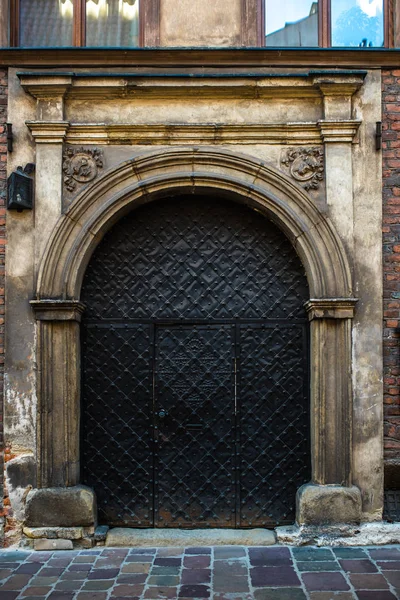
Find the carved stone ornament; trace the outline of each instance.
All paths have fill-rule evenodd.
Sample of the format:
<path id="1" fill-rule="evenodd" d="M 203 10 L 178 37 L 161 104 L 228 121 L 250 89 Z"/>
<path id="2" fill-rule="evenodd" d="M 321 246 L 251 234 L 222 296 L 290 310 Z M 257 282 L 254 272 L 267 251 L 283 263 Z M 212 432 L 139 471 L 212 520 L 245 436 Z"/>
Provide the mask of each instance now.
<path id="1" fill-rule="evenodd" d="M 64 151 L 63 158 L 63 180 L 66 188 L 69 192 L 73 192 L 76 188 L 77 184 L 83 185 L 95 179 L 98 174 L 98 170 L 103 168 L 103 150 L 96 148 L 90 149 L 69 147 Z"/>
<path id="2" fill-rule="evenodd" d="M 324 156 L 323 149 L 319 147 L 312 147 L 310 148 L 292 148 L 288 149 L 286 156 L 281 162 L 289 168 L 290 175 L 297 181 L 307 190 L 314 189 L 318 189 L 319 183 L 323 180 L 324 164 Z"/>

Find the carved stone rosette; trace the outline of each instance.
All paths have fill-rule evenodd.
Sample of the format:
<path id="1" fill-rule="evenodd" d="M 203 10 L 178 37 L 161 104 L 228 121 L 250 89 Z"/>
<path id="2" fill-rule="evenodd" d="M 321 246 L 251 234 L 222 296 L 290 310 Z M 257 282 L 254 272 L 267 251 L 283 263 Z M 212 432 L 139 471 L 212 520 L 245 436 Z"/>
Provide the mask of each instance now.
<path id="1" fill-rule="evenodd" d="M 95 179 L 98 174 L 98 170 L 103 168 L 103 150 L 96 148 L 90 149 L 69 147 L 64 151 L 63 158 L 63 179 L 66 189 L 70 192 L 74 192 L 78 184 L 83 185 Z"/>
<path id="2" fill-rule="evenodd" d="M 303 147 L 299 148 L 289 148 L 286 153 L 286 157 L 282 158 L 281 163 L 288 167 L 290 175 L 303 186 L 306 190 L 317 189 L 324 176 L 324 153 L 322 147 L 316 147 L 306 148 Z"/>

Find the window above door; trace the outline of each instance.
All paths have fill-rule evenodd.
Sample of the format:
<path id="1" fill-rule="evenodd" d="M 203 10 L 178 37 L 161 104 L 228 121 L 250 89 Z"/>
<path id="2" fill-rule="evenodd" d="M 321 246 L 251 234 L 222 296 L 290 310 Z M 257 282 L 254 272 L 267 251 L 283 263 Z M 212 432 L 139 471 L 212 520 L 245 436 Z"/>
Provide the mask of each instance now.
<path id="1" fill-rule="evenodd" d="M 390 32 L 393 28 L 393 9 L 389 0 L 284 0 L 278 12 L 275 0 L 265 0 L 265 46 L 270 47 L 358 47 L 366 48 L 377 47 L 392 47 L 394 40 L 390 40 Z"/>
<path id="2" fill-rule="evenodd" d="M 400 46 L 400 37 L 397 33 L 396 14 L 400 16 L 400 0 L 282 0 L 277 8 L 276 0 L 196 0 L 174 3 L 169 0 L 0 0 L 0 12 L 9 11 L 8 35 L 3 33 L 3 39 L 8 38 L 4 45 L 24 48 L 59 47 L 135 48 L 139 47 L 192 46 L 210 47 L 223 46 L 298 48 L 352 47 L 357 48 L 391 48 Z M 180 33 L 183 21 L 186 25 L 185 32 Z M 182 10 L 185 14 L 182 22 Z"/>
<path id="3" fill-rule="evenodd" d="M 156 46 L 159 42 L 157 34 L 159 27 L 157 20 L 159 13 L 159 0 L 9 0 L 9 46 L 14 47 L 102 47 L 125 47 Z"/>

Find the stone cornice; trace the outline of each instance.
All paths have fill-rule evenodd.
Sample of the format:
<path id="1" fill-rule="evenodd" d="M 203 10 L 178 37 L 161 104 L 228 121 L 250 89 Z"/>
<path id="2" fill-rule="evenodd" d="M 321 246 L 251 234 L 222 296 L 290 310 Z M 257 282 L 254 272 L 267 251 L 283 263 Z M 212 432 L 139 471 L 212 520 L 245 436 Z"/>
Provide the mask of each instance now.
<path id="1" fill-rule="evenodd" d="M 326 95 L 335 95 L 343 97 L 350 97 L 362 86 L 365 76 L 365 72 L 350 71 L 346 73 L 342 71 L 334 71 L 320 72 L 311 71 L 300 73 L 216 73 L 212 74 L 196 73 L 107 73 L 67 73 L 63 74 L 47 72 L 19 73 L 20 82 L 25 91 L 37 99 L 64 98 L 103 100 L 112 99 L 129 99 L 147 97 L 164 99 L 171 98 L 227 98 L 266 99 L 270 98 L 289 99 L 319 98 Z"/>
<path id="2" fill-rule="evenodd" d="M 26 124 L 30 130 L 36 143 L 55 144 L 60 144 L 64 142 L 69 124 L 67 121 L 28 121 Z"/>
<path id="3" fill-rule="evenodd" d="M 111 145 L 124 143 L 132 145 L 145 143 L 165 145 L 202 143 L 211 144 L 235 144 L 239 143 L 248 144 L 310 144 L 321 143 L 322 139 L 317 123 L 237 124 L 212 124 L 208 123 L 188 124 L 83 124 L 71 123 L 66 136 L 66 142 L 72 144 L 97 143 L 95 144 Z"/>
<path id="4" fill-rule="evenodd" d="M 36 320 L 45 321 L 75 321 L 80 322 L 86 305 L 79 301 L 67 300 L 69 301 L 59 300 L 45 299 L 43 300 L 33 300 L 29 302 L 35 313 Z"/>
<path id="5" fill-rule="evenodd" d="M 17 66 L 27 68 L 60 68 L 70 64 L 70 68 L 81 67 L 113 67 L 136 68 L 140 67 L 155 68 L 166 67 L 170 68 L 183 67 L 246 69 L 279 67 L 338 68 L 364 68 L 397 67 L 400 62 L 400 52 L 396 49 L 368 48 L 215 48 L 93 48 L 4 48 L 0 50 L 0 62 L 6 66 Z"/>
<path id="6" fill-rule="evenodd" d="M 310 321 L 317 319 L 351 319 L 354 317 L 355 307 L 358 299 L 354 298 L 324 298 L 320 299 L 311 299 L 304 304 Z"/>
<path id="7" fill-rule="evenodd" d="M 329 121 L 282 123 L 212 124 L 208 123 L 188 124 L 88 124 L 82 123 L 30 121 L 26 123 L 37 143 L 60 143 L 64 141 L 72 145 L 92 144 L 101 145 L 175 145 L 203 143 L 208 144 L 239 144 L 309 145 L 327 142 L 352 142 L 360 125 L 360 121 Z"/>

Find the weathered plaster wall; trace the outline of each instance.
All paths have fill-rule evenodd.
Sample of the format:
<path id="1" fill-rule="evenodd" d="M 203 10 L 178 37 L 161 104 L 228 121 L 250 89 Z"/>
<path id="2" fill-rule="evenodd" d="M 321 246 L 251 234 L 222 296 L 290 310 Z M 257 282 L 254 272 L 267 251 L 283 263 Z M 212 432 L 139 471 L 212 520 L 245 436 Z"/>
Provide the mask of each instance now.
<path id="1" fill-rule="evenodd" d="M 35 396 L 34 355 L 34 330 L 29 303 L 30 294 L 34 284 L 34 256 L 35 224 L 36 210 L 20 212 L 8 211 L 9 234 L 7 242 L 9 246 L 6 263 L 7 283 L 6 314 L 14 325 L 11 332 L 8 328 L 6 334 L 5 419 L 5 427 L 8 439 L 12 441 L 13 453 L 33 452 L 35 448 Z M 31 114 L 35 109 L 35 102 L 25 94 L 17 84 L 14 71 L 10 69 L 9 78 L 9 110 L 8 118 L 13 125 L 14 141 L 14 151 L 9 156 L 7 168 L 8 175 L 19 166 L 23 167 L 28 163 L 37 163 L 31 140 L 24 122 L 24 115 Z"/>
<path id="2" fill-rule="evenodd" d="M 382 307 L 382 254 L 379 242 L 381 234 L 382 213 L 381 192 L 382 188 L 381 167 L 381 153 L 375 150 L 375 140 L 376 122 L 381 120 L 381 110 L 380 75 L 379 71 L 369 71 L 367 78 L 368 83 L 361 88 L 354 101 L 354 118 L 361 118 L 363 122 L 359 131 L 359 143 L 353 146 L 353 212 L 354 276 L 355 295 L 358 299 L 353 329 L 353 383 L 354 387 L 353 426 L 353 455 L 354 483 L 362 489 L 363 512 L 366 520 L 380 519 L 383 500 L 383 473 L 382 388 L 382 327 L 381 323 Z"/>
<path id="3" fill-rule="evenodd" d="M 321 102 L 308 98 L 306 103 L 303 98 L 270 98 L 268 102 L 242 98 L 218 98 L 218 90 L 215 91 L 215 98 L 205 97 L 195 98 L 188 89 L 188 98 L 154 98 L 149 94 L 146 100 L 133 98 L 120 100 L 113 106 L 113 110 L 109 111 L 109 102 L 97 101 L 95 105 L 89 100 L 73 100 L 66 105 L 65 119 L 73 121 L 79 113 L 79 122 L 126 123 L 187 123 L 191 124 L 202 123 L 229 124 L 293 122 L 297 120 L 306 121 L 315 121 L 322 118 Z"/>
<path id="4" fill-rule="evenodd" d="M 162 46 L 206 46 L 210 47 L 225 46 L 240 46 L 241 0 L 180 0 L 179 5 L 173 0 L 161 0 L 161 18 L 160 37 Z"/>
<path id="5" fill-rule="evenodd" d="M 130 99 L 116 96 L 115 87 L 125 85 L 108 77 L 95 83 L 105 89 L 91 93 L 89 79 L 85 84 L 87 89 L 78 93 L 75 86 L 66 98 L 55 100 L 52 106 L 58 106 L 51 119 L 60 121 L 56 126 L 31 125 L 36 145 L 25 122 L 50 118 L 42 110 L 48 100 L 46 94 L 62 94 L 62 86 L 47 90 L 38 102 L 22 88 L 14 70 L 10 79 L 10 115 L 15 131 L 15 151 L 10 159 L 9 172 L 21 163 L 37 162 L 35 211 L 18 214 L 10 212 L 7 267 L 7 312 L 8 316 L 7 339 L 13 341 L 7 354 L 6 417 L 7 434 L 21 457 L 21 470 L 26 467 L 26 455 L 35 458 L 36 428 L 35 327 L 33 312 L 28 302 L 35 294 L 35 280 L 40 259 L 51 232 L 62 210 L 62 162 L 63 140 L 74 147 L 101 147 L 104 152 L 104 172 L 121 162 L 155 147 L 210 145 L 209 138 L 199 139 L 191 129 L 173 132 L 174 124 L 188 125 L 227 124 L 264 126 L 267 122 L 278 129 L 278 139 L 272 140 L 270 132 L 256 140 L 250 131 L 225 145 L 232 152 L 242 152 L 288 173 L 281 160 L 291 143 L 283 132 L 288 123 L 296 122 L 305 136 L 305 122 L 312 125 L 314 140 L 311 145 L 306 136 L 292 143 L 307 146 L 325 143 L 326 169 L 326 188 L 322 182 L 317 193 L 311 192 L 310 196 L 321 211 L 329 214 L 348 253 L 353 270 L 357 305 L 353 341 L 354 424 L 353 431 L 353 478 L 362 491 L 364 520 L 380 518 L 382 501 L 381 358 L 381 240 L 380 225 L 381 207 L 380 154 L 375 151 L 375 122 L 380 119 L 380 77 L 378 72 L 369 72 L 360 90 L 354 94 L 353 109 L 349 97 L 343 100 L 343 93 L 327 96 L 308 83 L 308 96 L 299 91 L 282 100 L 279 90 L 264 97 L 247 90 L 252 81 L 247 81 L 241 92 L 226 89 L 226 81 L 214 92 L 201 90 L 193 93 L 191 80 L 180 78 L 171 83 L 167 98 L 158 80 L 143 92 L 137 89 Z M 90 129 L 89 123 L 110 125 L 112 140 Z M 160 141 L 150 129 L 158 124 L 171 127 Z M 359 136 L 353 141 L 355 126 L 351 119 L 362 121 Z M 293 76 L 293 84 L 285 77 L 285 85 L 303 85 L 304 80 Z M 343 121 L 344 131 L 337 122 L 337 132 L 328 129 L 335 120 Z M 217 133 L 210 144 L 224 146 Z M 140 127 L 145 132 L 139 143 L 135 136 Z M 323 134 L 318 128 L 321 119 L 327 121 Z M 40 83 L 32 92 L 42 94 Z M 69 132 L 64 120 L 74 123 Z M 276 85 L 266 81 L 265 87 Z M 115 89 L 108 89 L 111 80 Z M 126 135 L 124 127 L 132 128 Z"/>
<path id="6" fill-rule="evenodd" d="M 13 326 L 5 331 L 5 339 L 4 422 L 6 448 L 9 452 L 9 460 L 6 465 L 7 487 L 12 518 L 8 524 L 11 543 L 14 533 L 15 521 L 21 518 L 21 501 L 28 488 L 36 483 L 34 477 L 36 409 L 34 347 L 34 325 L 32 321 L 29 300 L 34 280 L 33 263 L 35 211 L 26 211 L 19 213 L 9 210 L 6 218 L 11 227 L 7 239 L 6 280 L 6 314 Z M 14 142 L 13 152 L 8 155 L 7 171 L 8 175 L 19 166 L 24 167 L 28 162 L 35 163 L 35 155 L 29 134 L 23 121 L 23 115 L 28 114 L 32 104 L 34 109 L 35 104 L 16 84 L 14 71 L 9 69 L 9 92 L 8 119 L 13 125 Z"/>
<path id="7" fill-rule="evenodd" d="M 386 486 L 400 488 L 400 360 L 399 351 L 400 337 L 398 333 L 400 322 L 400 70 L 382 71 L 383 135 L 383 263 L 384 287 L 384 418 L 384 438 Z"/>

